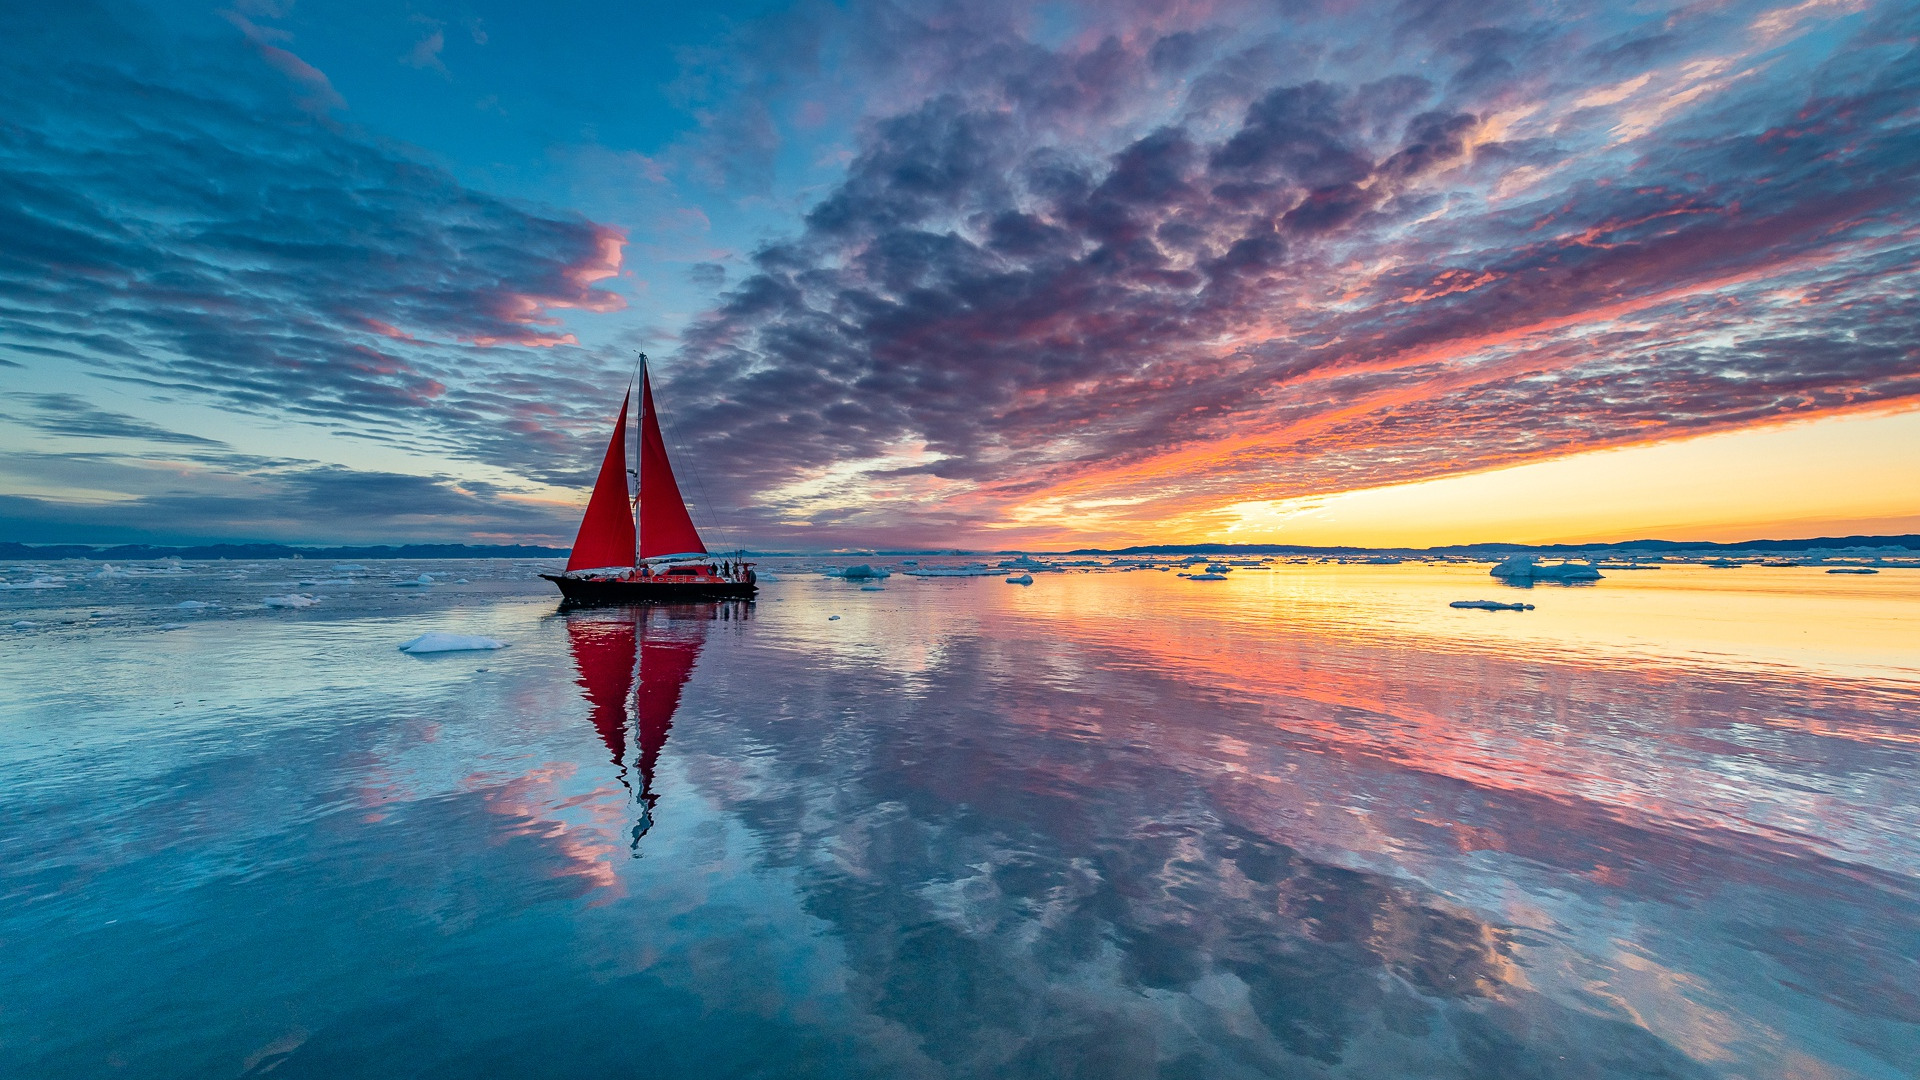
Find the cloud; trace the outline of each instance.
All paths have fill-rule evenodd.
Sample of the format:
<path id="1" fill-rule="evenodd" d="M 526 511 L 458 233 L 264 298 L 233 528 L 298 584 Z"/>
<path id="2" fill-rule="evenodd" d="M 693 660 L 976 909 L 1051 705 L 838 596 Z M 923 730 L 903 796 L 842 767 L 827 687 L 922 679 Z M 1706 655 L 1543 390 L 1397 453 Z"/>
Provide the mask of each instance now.
<path id="1" fill-rule="evenodd" d="M 1636 21 L 1615 13 L 1549 26 L 1524 7 L 1409 5 L 1377 43 L 1341 19 L 1302 18 L 1293 33 L 1321 47 L 1286 65 L 1248 68 L 1228 26 L 1162 30 L 1125 24 L 1048 49 L 1028 42 L 968 53 L 988 30 L 956 31 L 939 90 L 869 122 L 846 176 L 807 211 L 802 231 L 764 246 L 712 315 L 688 332 L 667 392 L 712 471 L 734 478 L 731 502 L 762 505 L 755 522 L 810 521 L 806 536 L 875 537 L 911 518 L 982 535 L 984 526 L 1129 527 L 1237 498 L 1293 496 L 1408 480 L 1593 448 L 1909 400 L 1920 394 L 1912 208 L 1920 191 L 1920 63 L 1910 45 L 1916 16 L 1888 6 L 1831 38 L 1798 41 L 1795 65 L 1780 65 L 1754 19 Z M 1577 57 L 1605 69 L 1605 84 L 1581 78 Z M 926 28 L 900 30 L 910 55 Z"/>
<path id="2" fill-rule="evenodd" d="M 588 394 L 602 362 L 576 348 L 563 314 L 616 312 L 625 301 L 607 286 L 621 268 L 625 237 L 616 227 L 475 192 L 441 171 L 340 121 L 327 77 L 294 55 L 289 34 L 233 12 L 198 37 L 166 33 L 133 8 L 113 3 L 83 3 L 0 20 L 0 93 L 20 105 L 0 133 L 0 354 L 155 395 L 198 401 L 487 462 L 527 475 L 574 480 L 601 423 L 602 402 Z M 68 434 L 111 427 L 99 416 L 66 424 Z"/>

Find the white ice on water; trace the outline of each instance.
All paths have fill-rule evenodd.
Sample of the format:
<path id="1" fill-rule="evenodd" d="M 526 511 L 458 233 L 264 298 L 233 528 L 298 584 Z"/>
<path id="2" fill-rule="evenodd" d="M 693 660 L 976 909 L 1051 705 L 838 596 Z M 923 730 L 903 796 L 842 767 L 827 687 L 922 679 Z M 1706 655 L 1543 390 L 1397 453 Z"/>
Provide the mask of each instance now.
<path id="1" fill-rule="evenodd" d="M 1030 574 L 1023 574 L 1016 576 L 1005 578 L 1006 583 L 1028 586 L 1032 585 L 1034 580 Z"/>
<path id="2" fill-rule="evenodd" d="M 319 598 L 304 594 L 292 594 L 283 596 L 270 596 L 263 598 L 262 603 L 266 606 L 272 608 L 286 608 L 293 609 L 309 607 L 319 603 Z"/>
<path id="3" fill-rule="evenodd" d="M 413 655 L 465 651 L 495 650 L 507 647 L 507 644 L 494 639 L 480 636 L 451 634 L 443 632 L 429 632 L 401 644 L 399 650 Z"/>
<path id="4" fill-rule="evenodd" d="M 1501 611 L 1508 610 L 1517 611 L 1534 610 L 1534 605 L 1522 603 L 1505 603 L 1488 600 L 1465 600 L 1451 602 L 1449 606 L 1456 609 L 1473 609 L 1489 611 Z"/>

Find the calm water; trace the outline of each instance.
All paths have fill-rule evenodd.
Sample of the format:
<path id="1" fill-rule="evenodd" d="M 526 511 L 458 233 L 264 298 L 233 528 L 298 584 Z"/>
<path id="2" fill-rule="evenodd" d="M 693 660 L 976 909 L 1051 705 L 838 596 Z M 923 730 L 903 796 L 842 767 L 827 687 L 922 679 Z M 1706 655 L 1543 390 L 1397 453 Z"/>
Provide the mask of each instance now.
<path id="1" fill-rule="evenodd" d="M 780 568 L 758 603 L 565 616 L 525 562 L 372 564 L 365 570 L 293 563 L 125 567 L 0 565 L 0 578 L 65 586 L 0 592 L 0 1076 L 29 1077 L 961 1077 L 1914 1077 L 1920 1066 L 1920 570 L 1849 578 L 1807 569 L 1673 567 L 1526 593 L 1532 613 L 1453 611 L 1448 600 L 1520 597 L 1473 567 L 1284 566 L 1195 583 L 1159 572 L 1038 574 L 1034 585 L 890 577 L 881 592 Z M 494 636 L 509 649 L 414 659 L 395 645 L 430 629 Z M 306 609 L 259 607 L 293 592 L 322 597 Z"/>

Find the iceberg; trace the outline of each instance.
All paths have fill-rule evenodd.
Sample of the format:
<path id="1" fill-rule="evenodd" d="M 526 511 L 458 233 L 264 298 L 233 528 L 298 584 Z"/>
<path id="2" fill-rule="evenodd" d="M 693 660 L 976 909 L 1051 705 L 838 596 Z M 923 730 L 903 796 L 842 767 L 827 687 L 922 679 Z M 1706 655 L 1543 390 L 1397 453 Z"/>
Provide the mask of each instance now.
<path id="1" fill-rule="evenodd" d="M 0 589 L 14 590 L 31 589 L 61 589 L 66 587 L 63 580 L 43 575 L 26 582 L 14 583 L 0 583 Z"/>
<path id="2" fill-rule="evenodd" d="M 1023 554 L 1012 559 L 1003 561 L 998 564 L 999 569 L 1046 569 L 1048 565 Z"/>
<path id="3" fill-rule="evenodd" d="M 419 577 L 414 579 L 405 581 L 397 582 L 395 587 L 428 587 L 435 584 L 431 575 L 422 573 Z"/>
<path id="4" fill-rule="evenodd" d="M 1464 600 L 1451 602 L 1449 606 L 1456 609 L 1472 609 L 1488 611 L 1502 611 L 1506 610 L 1519 611 L 1534 610 L 1535 606 L 1531 604 L 1519 603 L 1505 603 L 1487 600 Z"/>
<path id="5" fill-rule="evenodd" d="M 1227 575 L 1220 573 L 1216 573 L 1209 570 L 1209 572 L 1191 575 L 1182 575 L 1193 581 L 1220 581 L 1227 580 Z"/>
<path id="6" fill-rule="evenodd" d="M 1595 581 L 1604 577 L 1593 564 L 1565 562 L 1554 564 L 1536 564 L 1533 554 L 1515 555 L 1490 569 L 1490 575 L 1512 583 Z"/>
<path id="7" fill-rule="evenodd" d="M 17 629 L 29 629 L 36 628 L 41 624 L 28 620 L 19 620 L 12 623 L 12 628 Z"/>
<path id="8" fill-rule="evenodd" d="M 1033 579 L 1031 574 L 1020 574 L 1022 575 L 1008 577 L 1005 579 L 1006 583 L 1028 586 L 1033 585 Z"/>
<path id="9" fill-rule="evenodd" d="M 507 647 L 506 643 L 486 637 L 435 632 L 429 632 L 399 645 L 399 650 L 414 655 L 466 651 L 496 650 Z"/>
<path id="10" fill-rule="evenodd" d="M 309 607 L 320 602 L 318 598 L 304 594 L 292 594 L 283 596 L 270 596 L 263 598 L 262 602 L 266 607 L 295 609 Z"/>
<path id="11" fill-rule="evenodd" d="M 851 580 L 872 579 L 879 579 L 889 577 L 891 572 L 883 569 L 877 569 L 867 564 L 858 564 L 842 569 L 831 568 L 822 571 L 826 576 L 839 577 Z"/>

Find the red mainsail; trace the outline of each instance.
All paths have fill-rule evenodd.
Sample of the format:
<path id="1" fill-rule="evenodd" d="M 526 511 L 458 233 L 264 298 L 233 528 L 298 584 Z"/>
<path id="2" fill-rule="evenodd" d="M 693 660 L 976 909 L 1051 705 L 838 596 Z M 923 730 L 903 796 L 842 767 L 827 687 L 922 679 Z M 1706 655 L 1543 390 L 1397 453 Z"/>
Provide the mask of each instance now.
<path id="1" fill-rule="evenodd" d="M 657 419 L 648 374 L 642 365 L 642 405 L 640 456 L 639 558 L 644 559 L 687 553 L 705 553 L 706 549 L 689 515 L 669 462 Z"/>
<path id="2" fill-rule="evenodd" d="M 626 432 L 630 394 L 625 398 L 592 495 L 571 552 L 567 567 L 568 571 L 618 566 L 627 567 L 634 565 L 635 525 L 629 510 L 626 458 Z M 647 414 L 651 422 L 651 408 L 649 396 Z M 653 438 L 658 442 L 657 428 Z"/>

